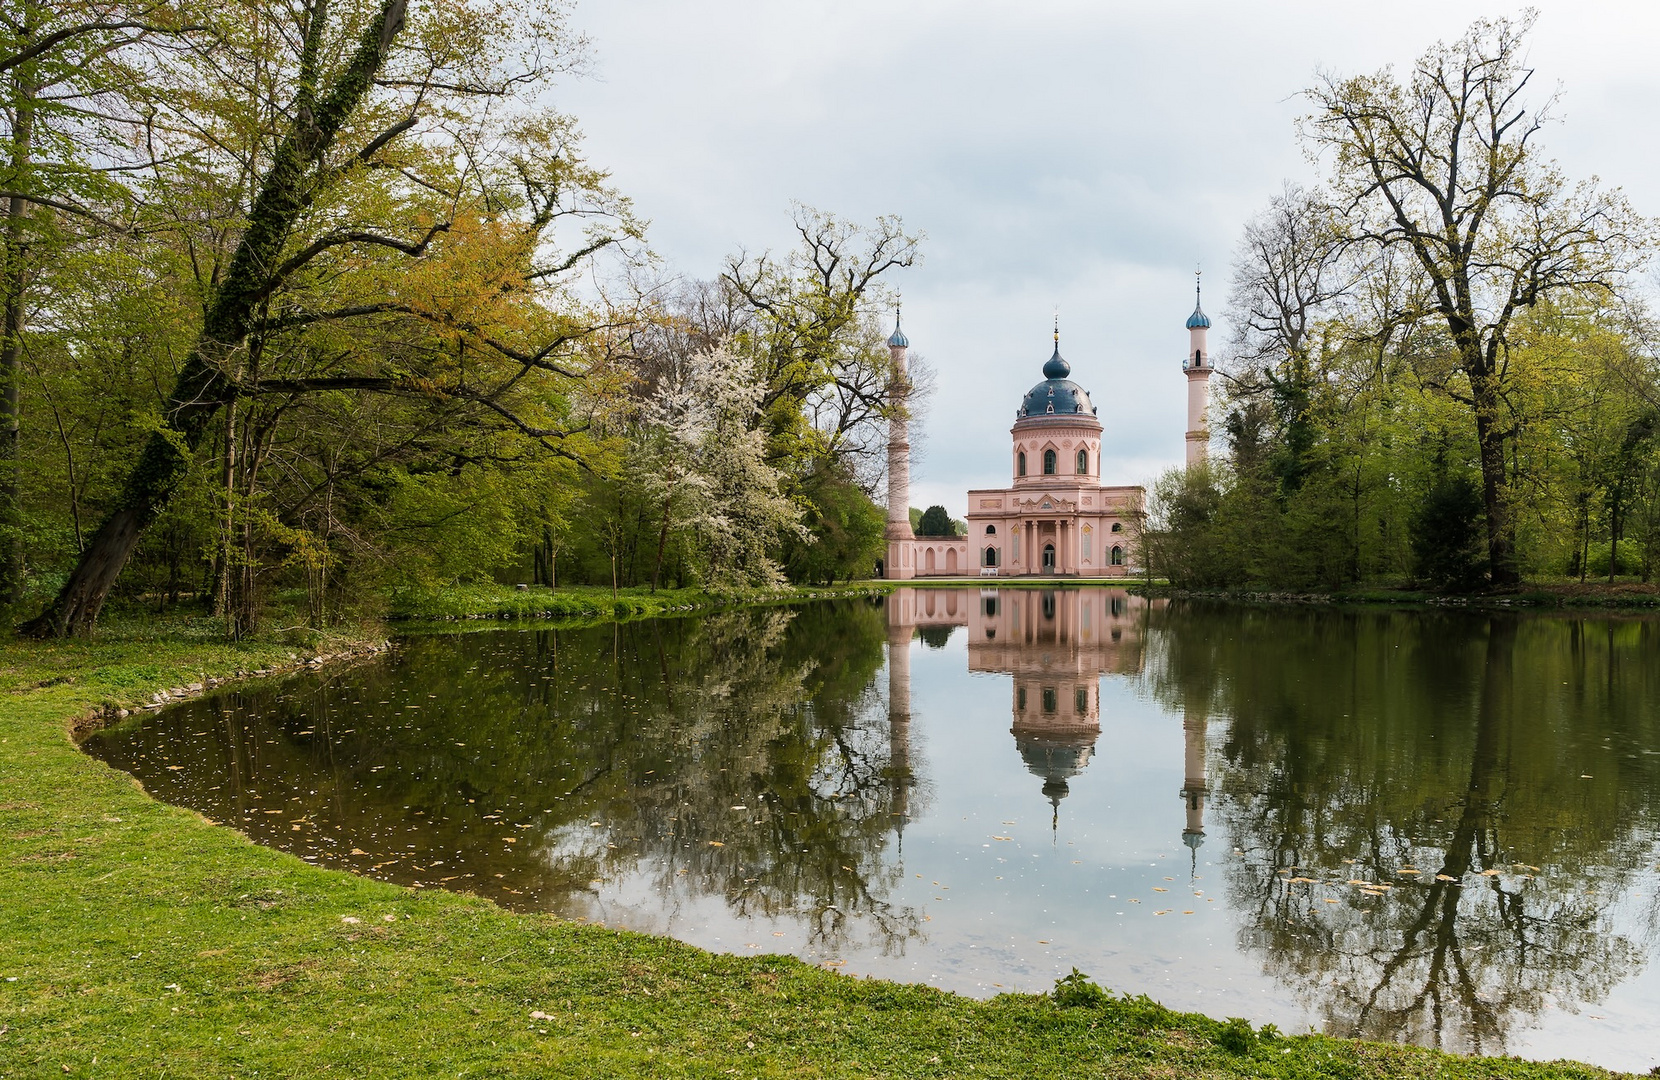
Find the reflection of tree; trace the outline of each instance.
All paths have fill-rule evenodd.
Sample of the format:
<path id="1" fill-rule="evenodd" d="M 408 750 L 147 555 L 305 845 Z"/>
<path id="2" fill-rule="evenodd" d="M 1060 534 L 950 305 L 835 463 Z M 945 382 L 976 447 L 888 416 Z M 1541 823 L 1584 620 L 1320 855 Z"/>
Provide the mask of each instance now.
<path id="1" fill-rule="evenodd" d="M 1293 984 L 1335 1034 L 1409 1039 L 1463 1050 L 1501 1052 L 1514 1028 L 1550 1005 L 1572 1008 L 1598 999 L 1639 968 L 1655 940 L 1655 912 L 1612 911 L 1606 904 L 1653 855 L 1655 765 L 1652 757 L 1620 750 L 1654 743 L 1657 675 L 1642 659 L 1657 644 L 1651 624 L 1558 619 L 1323 612 L 1285 616 L 1270 635 L 1258 632 L 1261 613 L 1201 609 L 1166 621 L 1152 690 L 1167 700 L 1204 692 L 1203 704 L 1232 718 L 1216 807 L 1242 856 L 1229 863 L 1228 885 L 1251 918 L 1241 943 L 1264 952 L 1268 972 Z M 1387 896 L 1366 895 L 1349 880 L 1388 883 Z M 1202 660 L 1207 672 L 1179 670 Z"/>
<path id="2" fill-rule="evenodd" d="M 591 881 L 643 875 L 667 905 L 718 894 L 740 915 L 799 917 L 822 949 L 833 949 L 861 932 L 894 949 L 917 932 L 918 914 L 886 902 L 898 871 L 885 857 L 895 831 L 887 722 L 873 678 L 882 663 L 883 611 L 863 604 L 837 604 L 583 629 L 420 638 L 405 641 L 391 662 L 260 691 L 215 696 L 102 735 L 88 749 L 135 772 L 160 796 L 238 824 L 263 841 L 401 881 L 471 888 L 516 906 L 587 912 Z"/>

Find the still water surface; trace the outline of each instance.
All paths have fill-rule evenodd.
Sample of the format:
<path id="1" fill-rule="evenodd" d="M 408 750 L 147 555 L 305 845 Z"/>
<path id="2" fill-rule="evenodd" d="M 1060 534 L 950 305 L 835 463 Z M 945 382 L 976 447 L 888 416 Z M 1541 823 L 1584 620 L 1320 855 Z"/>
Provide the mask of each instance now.
<path id="1" fill-rule="evenodd" d="M 470 890 L 506 904 L 670 935 L 719 951 L 791 953 L 829 966 L 982 994 L 1045 990 L 1075 965 L 1104 985 L 1219 1016 L 1527 1057 L 1571 1057 L 1638 1071 L 1660 1064 L 1660 622 L 1648 619 L 1393 611 L 1277 610 L 1149 603 L 1115 589 L 901 590 L 889 597 L 572 630 L 528 629 L 405 637 L 384 661 L 216 694 L 94 736 L 86 749 L 139 777 L 151 792 L 314 861 L 405 884 Z"/>

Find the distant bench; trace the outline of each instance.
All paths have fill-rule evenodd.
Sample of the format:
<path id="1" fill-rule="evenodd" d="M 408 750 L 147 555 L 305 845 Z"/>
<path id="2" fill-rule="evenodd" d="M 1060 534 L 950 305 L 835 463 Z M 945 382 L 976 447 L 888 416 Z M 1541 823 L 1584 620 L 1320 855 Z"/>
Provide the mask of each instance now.
<path id="1" fill-rule="evenodd" d="M 980 571 L 980 576 L 985 577 L 994 577 L 998 576 L 998 568 L 993 566 L 982 567 Z"/>

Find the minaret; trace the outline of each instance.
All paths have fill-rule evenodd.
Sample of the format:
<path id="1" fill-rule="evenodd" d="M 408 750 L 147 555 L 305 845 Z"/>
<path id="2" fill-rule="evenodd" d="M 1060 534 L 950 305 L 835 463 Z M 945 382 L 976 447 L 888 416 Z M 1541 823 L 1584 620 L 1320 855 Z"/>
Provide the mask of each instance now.
<path id="1" fill-rule="evenodd" d="M 887 523 L 885 532 L 887 551 L 883 575 L 886 579 L 903 580 L 915 577 L 915 567 L 905 562 L 913 536 L 909 513 L 908 374 L 908 340 L 901 330 L 897 308 L 895 328 L 888 340 L 892 365 L 890 376 L 892 414 L 887 447 L 888 461 Z"/>
<path id="2" fill-rule="evenodd" d="M 1206 341 L 1211 322 L 1201 309 L 1199 277 L 1196 271 L 1196 300 L 1194 312 L 1187 318 L 1186 326 L 1190 333 L 1190 344 L 1182 365 L 1188 381 L 1186 448 L 1185 465 L 1190 468 L 1206 461 L 1209 435 L 1205 417 L 1208 401 L 1208 385 L 1212 372 L 1212 358 Z"/>

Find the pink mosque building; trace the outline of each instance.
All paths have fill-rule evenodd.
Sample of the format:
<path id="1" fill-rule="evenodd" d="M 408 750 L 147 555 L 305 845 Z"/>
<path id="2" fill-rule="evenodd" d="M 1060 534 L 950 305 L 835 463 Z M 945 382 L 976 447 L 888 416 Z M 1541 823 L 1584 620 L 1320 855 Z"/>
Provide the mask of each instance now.
<path id="1" fill-rule="evenodd" d="M 1071 379 L 1071 365 L 1059 354 L 1057 328 L 1052 356 L 1042 367 L 1043 380 L 1026 393 L 1017 410 L 1011 432 L 1011 487 L 969 490 L 966 537 L 915 537 L 909 520 L 909 443 L 901 393 L 899 416 L 891 423 L 888 446 L 888 513 L 882 577 L 899 580 L 938 576 L 1124 578 L 1135 572 L 1134 528 L 1144 510 L 1145 489 L 1140 486 L 1110 486 L 1102 483 L 1101 421 L 1087 391 Z M 1205 417 L 1212 363 L 1206 336 L 1211 322 L 1203 312 L 1196 285 L 1196 307 L 1186 323 L 1190 345 L 1182 365 L 1188 383 L 1186 463 L 1189 468 L 1204 460 L 1209 437 Z M 897 321 L 888 341 L 896 386 L 906 386 L 909 343 Z"/>

